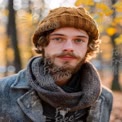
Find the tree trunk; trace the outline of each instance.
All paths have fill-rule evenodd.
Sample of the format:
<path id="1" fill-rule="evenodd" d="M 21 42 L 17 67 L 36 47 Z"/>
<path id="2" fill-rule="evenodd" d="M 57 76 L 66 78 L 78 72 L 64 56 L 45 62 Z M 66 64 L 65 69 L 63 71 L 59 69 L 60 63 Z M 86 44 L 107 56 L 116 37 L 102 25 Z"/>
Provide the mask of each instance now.
<path id="1" fill-rule="evenodd" d="M 113 60 L 112 58 L 113 62 L 113 65 L 112 63 L 113 67 L 113 77 L 111 89 L 117 91 L 121 91 L 121 89 L 119 81 L 119 74 L 120 60 L 120 54 L 118 48 L 118 47 L 115 42 L 115 40 L 119 35 L 120 34 L 116 33 L 111 37 L 113 48 Z M 113 9 L 113 21 L 116 16 L 116 12 L 115 8 L 111 8 Z M 119 0 L 110 0 L 112 1 L 112 5 L 113 5 Z"/>
<path id="2" fill-rule="evenodd" d="M 18 72 L 21 68 L 21 62 L 20 55 L 18 47 L 17 34 L 16 26 L 15 17 L 15 12 L 13 8 L 13 0 L 9 0 L 8 7 L 9 12 L 8 19 L 7 32 L 9 37 L 11 41 L 12 46 L 14 51 L 14 64 L 13 64 L 15 67 L 15 72 Z"/>
<path id="3" fill-rule="evenodd" d="M 118 34 L 116 34 L 111 37 L 113 48 L 114 48 L 113 53 L 113 60 L 112 58 L 113 62 L 112 61 L 113 69 L 113 77 L 111 89 L 117 91 L 121 91 L 121 89 L 119 81 L 119 74 L 120 60 L 121 57 L 119 51 L 118 47 L 115 43 L 115 38 L 119 37 L 118 36 Z"/>

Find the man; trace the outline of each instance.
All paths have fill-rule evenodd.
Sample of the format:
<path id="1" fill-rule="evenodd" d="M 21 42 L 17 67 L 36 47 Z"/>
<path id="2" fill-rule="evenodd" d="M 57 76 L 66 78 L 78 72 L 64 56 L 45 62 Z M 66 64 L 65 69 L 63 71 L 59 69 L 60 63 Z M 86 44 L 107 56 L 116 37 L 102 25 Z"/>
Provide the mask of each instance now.
<path id="1" fill-rule="evenodd" d="M 92 64 L 88 60 L 98 51 L 100 42 L 99 38 L 99 34 L 97 26 L 94 20 L 84 8 L 79 8 L 61 7 L 53 10 L 40 22 L 32 38 L 37 52 L 42 54 L 42 56 L 32 58 L 29 62 L 27 68 L 12 76 L 5 78 L 0 80 L 0 120 L 7 122 L 32 122 L 30 121 L 37 122 L 109 122 L 110 115 L 112 108 L 112 103 L 113 99 L 111 91 L 106 88 L 102 85 L 98 74 L 96 70 Z"/>

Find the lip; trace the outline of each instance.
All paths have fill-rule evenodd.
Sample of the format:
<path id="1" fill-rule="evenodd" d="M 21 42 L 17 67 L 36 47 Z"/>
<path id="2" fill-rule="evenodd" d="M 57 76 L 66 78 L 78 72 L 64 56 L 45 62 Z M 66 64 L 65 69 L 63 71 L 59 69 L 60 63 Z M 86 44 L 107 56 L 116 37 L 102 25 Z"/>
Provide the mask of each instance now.
<path id="1" fill-rule="evenodd" d="M 63 60 L 68 60 L 66 61 L 77 59 L 75 57 L 67 56 L 61 56 L 57 57 Z"/>

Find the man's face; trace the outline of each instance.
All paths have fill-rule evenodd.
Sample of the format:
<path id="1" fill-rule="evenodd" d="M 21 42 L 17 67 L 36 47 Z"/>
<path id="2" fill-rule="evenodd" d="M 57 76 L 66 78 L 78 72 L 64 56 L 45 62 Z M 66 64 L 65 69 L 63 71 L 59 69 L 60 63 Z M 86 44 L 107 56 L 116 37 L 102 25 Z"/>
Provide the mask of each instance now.
<path id="1" fill-rule="evenodd" d="M 83 61 L 87 51 L 88 42 L 89 38 L 88 34 L 83 30 L 70 27 L 63 27 L 65 28 L 61 28 L 54 30 L 51 34 L 50 32 L 49 39 L 49 45 L 44 48 L 45 52 L 45 57 L 49 57 L 53 63 L 55 65 L 59 67 L 65 67 L 67 69 L 74 69 L 79 66 L 79 64 Z"/>

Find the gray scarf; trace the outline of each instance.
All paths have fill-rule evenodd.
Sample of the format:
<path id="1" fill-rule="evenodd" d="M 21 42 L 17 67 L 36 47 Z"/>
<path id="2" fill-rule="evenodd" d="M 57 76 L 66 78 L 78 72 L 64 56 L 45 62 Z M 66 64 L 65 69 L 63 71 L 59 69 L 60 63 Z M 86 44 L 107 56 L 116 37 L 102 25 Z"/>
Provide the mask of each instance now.
<path id="1" fill-rule="evenodd" d="M 67 109 L 70 111 L 74 111 L 88 107 L 95 103 L 95 102 L 99 96 L 101 91 L 101 85 L 99 75 L 98 75 L 96 70 L 92 64 L 88 62 L 84 63 L 81 67 L 81 71 L 79 74 L 81 77 L 80 86 L 80 90 L 79 92 L 69 93 L 65 91 L 59 86 L 55 84 L 55 82 L 52 77 L 49 73 L 44 73 L 44 63 L 42 58 L 40 57 L 33 57 L 35 58 L 31 59 L 28 65 L 27 70 L 27 77 L 29 82 L 31 86 L 38 94 L 40 98 L 51 105 L 56 108 L 59 107 L 62 109 Z M 77 78 L 76 81 L 77 83 Z"/>

